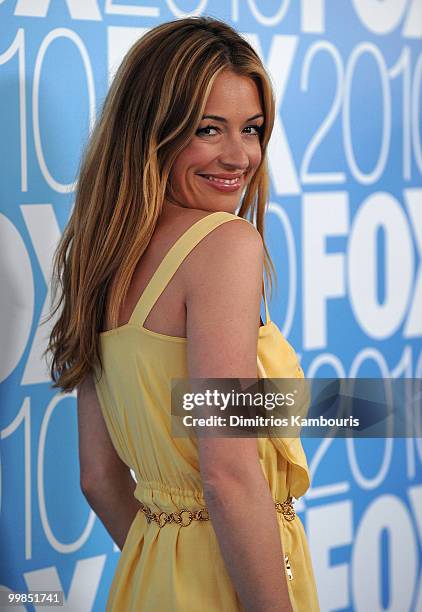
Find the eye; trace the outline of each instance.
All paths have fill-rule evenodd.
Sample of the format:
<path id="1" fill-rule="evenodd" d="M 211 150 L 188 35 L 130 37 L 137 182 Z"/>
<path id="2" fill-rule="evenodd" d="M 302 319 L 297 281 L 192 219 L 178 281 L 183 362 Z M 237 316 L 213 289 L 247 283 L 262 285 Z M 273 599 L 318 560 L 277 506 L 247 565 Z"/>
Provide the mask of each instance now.
<path id="1" fill-rule="evenodd" d="M 207 126 L 202 128 L 201 128 L 196 131 L 196 135 L 200 135 L 198 136 L 205 135 L 203 136 L 213 135 L 206 132 L 209 130 L 214 130 L 218 131 L 218 128 L 214 126 L 210 125 Z"/>
<path id="2" fill-rule="evenodd" d="M 208 125 L 206 127 L 200 128 L 196 131 L 196 136 L 212 136 L 216 134 L 211 133 L 213 130 L 218 133 L 220 130 L 217 126 Z M 256 136 L 261 136 L 262 133 L 265 126 L 256 124 L 252 124 L 245 127 L 244 130 L 255 130 L 251 132 L 247 132 L 246 131 L 247 135 Z"/>
<path id="3" fill-rule="evenodd" d="M 245 129 L 251 129 L 251 128 L 255 130 L 255 132 L 249 132 L 248 134 L 252 135 L 256 135 L 260 136 L 262 134 L 263 130 L 263 125 L 260 125 L 254 124 L 246 127 Z"/>

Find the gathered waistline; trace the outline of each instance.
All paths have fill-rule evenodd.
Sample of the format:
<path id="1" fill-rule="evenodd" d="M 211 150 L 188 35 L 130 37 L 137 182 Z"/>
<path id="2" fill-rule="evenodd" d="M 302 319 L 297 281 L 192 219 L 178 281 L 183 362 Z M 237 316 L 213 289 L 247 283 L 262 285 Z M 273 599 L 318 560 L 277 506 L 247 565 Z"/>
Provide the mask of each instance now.
<path id="1" fill-rule="evenodd" d="M 161 528 L 170 523 L 174 523 L 184 527 L 189 526 L 193 520 L 200 521 L 210 521 L 208 509 L 205 507 L 194 510 L 183 508 L 177 511 L 169 513 L 162 511 L 158 511 L 154 512 L 145 504 L 138 499 L 141 511 L 145 514 L 148 524 L 153 521 Z M 274 499 L 275 508 L 277 512 L 282 514 L 286 520 L 291 521 L 295 518 L 296 514 L 293 505 L 294 501 L 291 495 L 283 502 Z"/>

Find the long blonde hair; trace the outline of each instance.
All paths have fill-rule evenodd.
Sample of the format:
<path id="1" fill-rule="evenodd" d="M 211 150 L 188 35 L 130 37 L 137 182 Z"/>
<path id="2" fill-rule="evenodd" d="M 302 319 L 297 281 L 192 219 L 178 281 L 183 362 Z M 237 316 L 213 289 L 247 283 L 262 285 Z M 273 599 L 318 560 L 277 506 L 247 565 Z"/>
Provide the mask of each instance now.
<path id="1" fill-rule="evenodd" d="M 82 155 L 74 207 L 53 258 L 52 304 L 60 287 L 59 301 L 50 312 L 47 321 L 62 306 L 60 314 L 52 329 L 46 353 L 51 352 L 53 357 L 50 367 L 52 385 L 70 393 L 99 363 L 102 369 L 98 332 L 102 331 L 107 292 L 115 275 L 110 296 L 110 316 L 112 328 L 117 325 L 120 308 L 127 294 L 136 265 L 149 243 L 160 215 L 170 172 L 175 159 L 193 137 L 198 127 L 215 78 L 224 69 L 252 78 L 257 84 L 264 112 L 264 124 L 261 136 L 262 161 L 244 193 L 238 214 L 252 222 L 263 238 L 265 251 L 264 268 L 272 291 L 272 275 L 276 273 L 264 239 L 264 218 L 269 192 L 269 181 L 266 152 L 274 121 L 275 103 L 270 80 L 259 57 L 248 42 L 226 23 L 207 17 L 190 17 L 161 24 L 150 31 L 132 46 L 119 68 L 110 87 L 99 117 Z"/>

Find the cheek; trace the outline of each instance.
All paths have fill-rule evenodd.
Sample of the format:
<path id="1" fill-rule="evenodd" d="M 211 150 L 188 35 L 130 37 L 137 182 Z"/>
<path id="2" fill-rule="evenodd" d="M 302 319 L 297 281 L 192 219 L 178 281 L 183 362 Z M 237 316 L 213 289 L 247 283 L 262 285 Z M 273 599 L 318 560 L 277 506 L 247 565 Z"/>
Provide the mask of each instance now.
<path id="1" fill-rule="evenodd" d="M 184 175 L 187 164 L 186 156 L 184 152 L 180 153 L 174 163 L 171 171 L 170 176 L 174 182 L 179 182 Z"/>
<path id="2" fill-rule="evenodd" d="M 200 166 L 207 162 L 215 156 L 215 151 L 213 147 L 210 147 L 210 143 L 203 142 L 198 140 L 190 145 L 185 158 L 186 165 L 193 166 Z"/>
<path id="3" fill-rule="evenodd" d="M 254 147 L 250 154 L 250 158 L 251 164 L 255 167 L 256 167 L 260 164 L 262 157 L 262 152 L 261 147 L 258 143 L 258 145 Z"/>
<path id="4" fill-rule="evenodd" d="M 184 176 L 185 176 L 188 170 L 193 166 L 200 160 L 200 156 L 198 151 L 198 147 L 190 146 L 186 148 L 179 154 L 174 163 L 172 173 L 174 177 L 180 180 Z"/>

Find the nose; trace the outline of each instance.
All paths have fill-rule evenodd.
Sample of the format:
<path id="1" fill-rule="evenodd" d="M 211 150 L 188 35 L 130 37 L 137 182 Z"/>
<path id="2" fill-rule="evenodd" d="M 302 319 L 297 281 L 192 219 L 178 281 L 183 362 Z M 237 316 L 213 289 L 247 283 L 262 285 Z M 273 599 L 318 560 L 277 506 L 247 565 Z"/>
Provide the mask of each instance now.
<path id="1" fill-rule="evenodd" d="M 224 141 L 219 159 L 224 166 L 241 170 L 245 170 L 249 167 L 250 161 L 247 147 L 241 135 L 228 136 Z"/>

